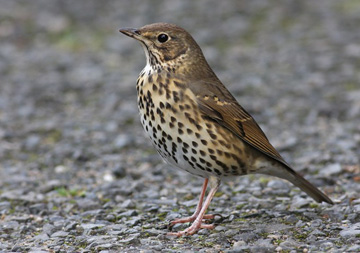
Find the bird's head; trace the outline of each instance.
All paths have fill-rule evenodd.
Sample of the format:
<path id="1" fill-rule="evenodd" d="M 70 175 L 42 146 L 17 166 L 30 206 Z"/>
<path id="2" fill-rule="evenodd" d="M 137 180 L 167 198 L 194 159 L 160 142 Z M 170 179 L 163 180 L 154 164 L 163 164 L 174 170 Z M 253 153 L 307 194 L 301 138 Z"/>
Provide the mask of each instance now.
<path id="1" fill-rule="evenodd" d="M 190 67 L 195 70 L 200 67 L 208 66 L 205 60 L 201 49 L 189 33 L 185 30 L 177 25 L 165 23 L 156 23 L 144 26 L 138 29 L 130 28 L 123 28 L 118 31 L 141 42 L 145 51 L 147 59 L 147 64 L 154 70 L 161 68 L 162 69 L 183 70 L 188 72 Z"/>

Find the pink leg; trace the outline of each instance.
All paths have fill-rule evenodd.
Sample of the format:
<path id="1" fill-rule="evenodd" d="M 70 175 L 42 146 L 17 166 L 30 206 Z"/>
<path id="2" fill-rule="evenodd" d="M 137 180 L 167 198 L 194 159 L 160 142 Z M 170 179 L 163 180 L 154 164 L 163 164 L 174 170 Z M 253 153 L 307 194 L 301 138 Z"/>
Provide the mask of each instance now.
<path id="1" fill-rule="evenodd" d="M 201 192 L 199 201 L 198 203 L 195 211 L 191 216 L 182 218 L 176 219 L 170 222 L 169 227 L 171 227 L 179 223 L 185 223 L 194 221 L 197 217 L 202 207 L 203 201 L 208 183 L 208 179 L 206 178 L 204 181 Z M 204 215 L 203 219 L 212 219 L 216 216 L 214 215 L 208 214 L 210 215 Z"/>
<path id="2" fill-rule="evenodd" d="M 174 235 L 179 237 L 183 235 L 192 235 L 196 233 L 200 228 L 211 229 L 215 228 L 213 224 L 204 224 L 202 223 L 203 219 L 210 219 L 214 218 L 215 215 L 205 215 L 205 213 L 213 197 L 218 189 L 220 184 L 220 180 L 218 179 L 217 178 L 214 187 L 213 185 L 203 205 L 202 204 L 205 193 L 206 188 L 208 183 L 208 179 L 205 179 L 200 197 L 200 199 L 199 203 L 195 212 L 192 216 L 186 218 L 175 220 L 170 224 L 173 225 L 177 223 L 183 223 L 187 222 L 194 221 L 191 226 L 183 231 L 177 232 L 172 232 L 167 234 L 170 235 Z"/>

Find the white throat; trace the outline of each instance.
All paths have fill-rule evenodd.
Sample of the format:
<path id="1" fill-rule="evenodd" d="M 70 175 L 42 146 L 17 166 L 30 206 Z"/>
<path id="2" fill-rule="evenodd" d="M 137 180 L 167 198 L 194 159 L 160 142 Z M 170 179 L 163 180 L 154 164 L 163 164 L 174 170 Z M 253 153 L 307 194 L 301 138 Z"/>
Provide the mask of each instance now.
<path id="1" fill-rule="evenodd" d="M 153 72 L 154 70 L 150 63 L 150 58 L 149 53 L 146 47 L 142 42 L 141 44 L 144 50 L 146 57 L 146 65 L 142 71 L 143 72 L 145 72 L 149 74 Z"/>

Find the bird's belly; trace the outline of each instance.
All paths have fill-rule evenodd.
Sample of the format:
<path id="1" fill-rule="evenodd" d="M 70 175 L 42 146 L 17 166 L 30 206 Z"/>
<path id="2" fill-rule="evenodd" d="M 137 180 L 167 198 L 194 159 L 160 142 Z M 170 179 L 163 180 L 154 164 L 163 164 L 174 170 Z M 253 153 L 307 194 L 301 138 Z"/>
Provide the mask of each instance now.
<path id="1" fill-rule="evenodd" d="M 150 138 L 154 146 L 162 158 L 168 163 L 192 174 L 203 177 L 207 177 L 211 176 L 222 177 L 247 174 L 252 159 L 244 151 L 244 143 L 228 130 L 218 125 L 214 122 L 204 119 L 201 115 L 194 100 L 183 91 L 177 90 L 177 95 L 182 93 L 183 100 L 175 98 L 165 92 L 159 92 L 159 89 L 152 90 L 150 85 L 145 85 L 139 89 L 138 104 L 141 120 L 144 130 Z"/>
<path id="2" fill-rule="evenodd" d="M 158 121 L 156 117 L 154 121 L 148 118 L 145 111 L 139 108 L 141 122 L 144 129 L 151 141 L 156 150 L 166 163 L 186 171 L 194 175 L 202 177 L 209 177 L 210 173 L 208 171 L 195 168 L 189 164 L 190 160 L 187 159 L 195 159 L 191 156 L 187 158 L 186 154 L 190 152 L 183 147 L 184 142 L 186 147 L 188 140 L 186 137 L 182 139 L 182 143 L 179 144 L 180 136 L 175 134 L 170 127 L 166 126 L 162 126 L 161 121 Z"/>

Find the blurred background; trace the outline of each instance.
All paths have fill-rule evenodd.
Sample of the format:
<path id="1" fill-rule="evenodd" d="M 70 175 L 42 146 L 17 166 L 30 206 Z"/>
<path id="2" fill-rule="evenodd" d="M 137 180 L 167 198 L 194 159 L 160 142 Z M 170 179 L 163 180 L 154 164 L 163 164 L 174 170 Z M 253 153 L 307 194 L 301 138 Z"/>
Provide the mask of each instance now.
<path id="1" fill-rule="evenodd" d="M 278 148 L 295 145 L 300 153 L 311 145 L 324 146 L 319 156 L 339 156 L 338 151 L 346 152 L 359 144 L 360 102 L 360 18 L 358 14 L 360 6 L 357 1 L 280 1 L 275 4 L 267 1 L 146 1 L 34 1 L 1 1 L 0 46 L 0 70 L 1 74 L 0 97 L 0 135 L 3 141 L 0 150 L 3 164 L 30 161 L 56 166 L 75 156 L 86 156 L 86 152 L 101 154 L 102 147 L 111 153 L 118 153 L 116 145 L 127 143 L 148 146 L 149 142 L 144 139 L 137 115 L 135 83 L 138 74 L 146 63 L 142 47 L 117 31 L 122 27 L 138 27 L 155 22 L 165 22 L 176 23 L 189 31 L 201 46 L 210 64 L 223 82 L 234 94 L 240 103 L 252 113 Z M 359 158 L 343 155 L 342 162 L 357 163 Z"/>
<path id="2" fill-rule="evenodd" d="M 41 208 L 36 213 L 46 209 L 49 216 L 58 210 L 68 210 L 67 197 L 82 197 L 99 208 L 105 199 L 115 205 L 129 199 L 175 197 L 175 192 L 168 192 L 172 187 L 178 189 L 189 183 L 188 189 L 198 192 L 201 180 L 164 166 L 143 133 L 138 117 L 135 84 L 137 76 L 146 63 L 144 53 L 140 44 L 117 32 L 122 27 L 137 27 L 156 22 L 175 23 L 190 32 L 201 47 L 209 63 L 222 81 L 260 124 L 271 141 L 289 163 L 302 173 L 315 177 L 319 185 L 327 185 L 329 193 L 344 199 L 359 198 L 359 187 L 354 185 L 359 181 L 360 125 L 360 1 L 354 0 L 262 1 L 171 0 L 167 1 L 115 0 L 61 0 L 56 1 L 38 0 L 0 0 L 0 200 L 14 200 L 28 201 L 32 203 L 18 206 L 5 205 L 2 214 L 9 214 L 9 209 L 28 214 L 28 206 L 37 203 Z M 339 182 L 345 182 L 349 187 L 346 191 L 341 187 Z M 186 193 L 178 191 L 180 198 Z M 55 201 L 59 196 L 65 199 Z"/>

